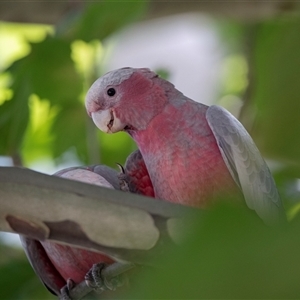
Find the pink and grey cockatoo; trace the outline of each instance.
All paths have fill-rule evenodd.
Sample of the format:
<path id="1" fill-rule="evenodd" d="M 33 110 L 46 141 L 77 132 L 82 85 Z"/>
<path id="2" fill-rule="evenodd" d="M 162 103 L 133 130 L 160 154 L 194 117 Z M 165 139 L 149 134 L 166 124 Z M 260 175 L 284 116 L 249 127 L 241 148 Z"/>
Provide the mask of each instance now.
<path id="1" fill-rule="evenodd" d="M 114 263 L 114 259 L 104 254 L 47 241 L 39 241 L 24 236 L 20 236 L 23 247 L 30 262 L 36 273 L 48 289 L 53 293 L 57 295 L 61 295 L 61 290 L 70 278 L 76 285 L 84 280 L 86 275 L 93 266 L 93 264 L 102 264 L 108 265 Z M 94 184 L 113 189 L 120 189 L 120 181 L 118 172 L 104 165 L 97 165 L 97 166 L 73 168 L 64 169 L 55 174 L 57 176 L 87 183 Z M 131 164 L 131 157 L 127 158 L 131 166 L 129 171 L 125 165 L 123 177 L 126 182 L 129 186 L 129 192 L 131 188 L 138 193 L 143 193 L 142 187 L 135 187 L 136 178 L 131 178 L 131 171 L 134 173 L 135 164 Z M 135 160 L 138 166 L 138 156 Z M 142 175 L 138 175 L 139 180 Z M 146 179 L 149 176 L 145 174 Z"/>
<path id="2" fill-rule="evenodd" d="M 96 80 L 89 90 L 86 97 L 86 108 L 89 115 L 100 130 L 109 133 L 125 131 L 135 140 L 143 158 L 153 186 L 155 197 L 180 204 L 202 207 L 206 207 L 212 199 L 218 196 L 237 194 L 241 191 L 248 206 L 256 211 L 259 216 L 268 224 L 276 223 L 280 219 L 284 218 L 284 213 L 281 201 L 271 173 L 252 139 L 240 122 L 227 111 L 219 106 L 207 106 L 189 99 L 176 89 L 173 84 L 161 78 L 156 74 L 148 69 L 122 68 L 108 73 Z"/>

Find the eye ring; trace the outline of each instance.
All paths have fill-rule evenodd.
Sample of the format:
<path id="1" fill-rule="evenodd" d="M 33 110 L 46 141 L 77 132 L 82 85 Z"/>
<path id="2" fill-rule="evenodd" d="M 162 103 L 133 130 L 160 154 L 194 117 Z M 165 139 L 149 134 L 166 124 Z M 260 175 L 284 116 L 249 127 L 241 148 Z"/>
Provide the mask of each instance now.
<path id="1" fill-rule="evenodd" d="M 114 88 L 109 88 L 107 91 L 107 95 L 111 97 L 113 97 L 115 95 L 116 91 Z"/>

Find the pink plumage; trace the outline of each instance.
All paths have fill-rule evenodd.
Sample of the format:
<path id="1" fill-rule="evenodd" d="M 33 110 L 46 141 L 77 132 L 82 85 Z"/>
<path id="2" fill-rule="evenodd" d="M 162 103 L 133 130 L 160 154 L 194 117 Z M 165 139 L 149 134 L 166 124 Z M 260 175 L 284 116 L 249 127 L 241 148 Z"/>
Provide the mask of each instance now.
<path id="1" fill-rule="evenodd" d="M 248 206 L 256 211 L 261 218 L 267 223 L 273 223 L 284 217 L 282 205 L 272 175 L 250 136 L 240 122 L 225 110 L 217 106 L 210 107 L 194 101 L 185 96 L 170 83 L 148 69 L 123 68 L 109 72 L 95 82 L 87 93 L 86 102 L 87 112 L 92 118 L 96 126 L 103 131 L 109 133 L 124 131 L 131 135 L 136 142 L 141 153 L 153 185 L 155 197 L 173 202 L 200 207 L 206 206 L 217 196 L 228 195 L 232 197 L 238 194 L 243 195 Z"/>
<path id="2" fill-rule="evenodd" d="M 199 207 L 206 207 L 219 196 L 244 198 L 249 208 L 254 209 L 266 223 L 273 224 L 286 217 L 272 176 L 252 139 L 238 120 L 221 107 L 204 105 L 187 98 L 170 83 L 148 69 L 123 68 L 108 73 L 96 81 L 89 90 L 86 99 L 87 112 L 94 122 L 102 131 L 110 133 L 125 131 L 135 140 L 139 149 L 128 158 L 124 171 L 119 179 L 123 180 L 129 191 L 181 204 Z M 48 288 L 57 294 L 69 277 L 78 283 L 83 280 L 85 274 L 94 263 L 104 262 L 109 264 L 114 261 L 106 255 L 47 242 L 41 242 L 22 237 L 24 247 L 33 267 Z M 120 188 L 116 172 L 104 166 L 98 166 L 102 184 Z M 91 177 L 71 173 L 78 179 L 92 183 L 96 181 Z"/>

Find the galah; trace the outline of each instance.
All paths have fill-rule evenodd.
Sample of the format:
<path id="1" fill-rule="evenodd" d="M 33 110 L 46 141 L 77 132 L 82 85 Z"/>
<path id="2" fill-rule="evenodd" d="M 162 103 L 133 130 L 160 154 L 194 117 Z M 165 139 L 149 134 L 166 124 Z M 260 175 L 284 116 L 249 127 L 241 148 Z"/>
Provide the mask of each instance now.
<path id="1" fill-rule="evenodd" d="M 157 74 L 146 68 L 122 68 L 110 72 L 96 80 L 89 90 L 86 97 L 86 109 L 96 126 L 101 130 L 108 133 L 123 131 L 127 132 L 135 141 L 140 151 L 153 186 L 155 197 L 172 202 L 199 207 L 207 207 L 211 201 L 219 196 L 237 195 L 241 192 L 249 208 L 254 209 L 261 218 L 268 224 L 272 224 L 285 217 L 283 207 L 273 178 L 264 160 L 252 139 L 240 122 L 227 111 L 219 106 L 207 106 L 188 98 L 175 88 L 173 84 L 161 78 Z"/>
<path id="2" fill-rule="evenodd" d="M 85 276 L 94 264 L 104 264 L 108 265 L 114 263 L 113 259 L 103 254 L 69 246 L 46 241 L 38 241 L 24 236 L 20 236 L 22 244 L 25 250 L 27 256 L 32 266 L 36 273 L 48 289 L 53 293 L 57 295 L 61 295 L 61 290 L 70 278 L 75 284 L 82 282 L 85 278 Z M 81 181 L 114 189 L 119 189 L 120 180 L 116 171 L 104 165 L 98 165 L 96 166 L 75 168 L 63 169 L 54 175 L 74 180 Z M 127 180 L 129 180 L 129 175 L 126 176 Z M 126 173 L 126 165 L 124 171 Z"/>

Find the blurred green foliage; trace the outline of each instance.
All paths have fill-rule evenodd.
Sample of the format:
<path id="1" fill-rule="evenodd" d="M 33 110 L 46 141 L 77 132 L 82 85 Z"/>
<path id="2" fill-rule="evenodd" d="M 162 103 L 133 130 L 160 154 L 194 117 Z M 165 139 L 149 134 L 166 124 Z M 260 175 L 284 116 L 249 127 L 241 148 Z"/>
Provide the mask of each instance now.
<path id="1" fill-rule="evenodd" d="M 300 168 L 300 120 L 299 116 L 300 108 L 300 61 L 299 57 L 300 49 L 300 39 L 299 35 L 300 25 L 300 18 L 299 17 L 289 18 L 283 17 L 279 19 L 269 21 L 259 25 L 257 31 L 254 56 L 255 60 L 255 65 L 254 92 L 253 99 L 257 109 L 257 113 L 254 134 L 261 149 L 269 156 L 281 161 L 296 165 Z"/>
<path id="2" fill-rule="evenodd" d="M 125 1 L 103 1 L 86 4 L 84 9 L 66 17 L 54 29 L 49 26 L 8 24 L 0 23 L 0 31 L 1 55 L 7 59 L 0 62 L 0 155 L 11 156 L 16 164 L 21 163 L 26 166 L 40 159 L 47 159 L 54 160 L 58 163 L 63 161 L 66 152 L 73 152 L 83 164 L 97 163 L 101 162 L 115 167 L 115 162 L 124 163 L 127 156 L 135 147 L 133 142 L 125 135 L 107 136 L 97 131 L 92 124 L 85 111 L 84 104 L 84 96 L 88 88 L 96 78 L 100 76 L 102 67 L 101 53 L 103 49 L 102 42 L 112 34 L 142 15 L 147 5 L 146 1 L 129 2 Z M 53 295 L 48 292 L 36 276 L 21 249 L 15 250 L 5 246 L 0 242 L 0 255 L 3 259 L 0 263 L 0 280 L 1 284 L 0 299 L 54 299 Z M 20 31 L 19 35 L 11 34 Z M 12 256 L 12 252 L 18 253 Z"/>
<path id="3" fill-rule="evenodd" d="M 116 161 L 111 159 L 107 154 L 111 150 L 101 146 L 100 150 L 94 141 L 100 141 L 100 136 L 89 124 L 89 120 L 84 109 L 83 98 L 88 87 L 101 73 L 101 61 L 97 64 L 96 50 L 93 54 L 91 49 L 96 48 L 95 40 L 103 40 L 140 15 L 144 10 L 146 5 L 145 1 L 127 2 L 102 1 L 88 4 L 82 11 L 77 11 L 74 15 L 66 17 L 60 25 L 55 29 L 53 34 L 48 34 L 44 40 L 37 42 L 28 42 L 30 49 L 23 58 L 16 61 L 3 72 L 9 75 L 9 80 L 4 80 L 7 84 L 6 89 L 10 89 L 13 93 L 6 93 L 0 107 L 0 155 L 5 155 L 13 157 L 15 161 L 20 160 L 26 165 L 39 158 L 59 159 L 67 151 L 74 150 L 81 162 L 86 164 L 100 162 L 100 152 L 103 153 L 101 161 L 107 164 L 114 165 Z M 76 63 L 76 51 L 79 39 L 83 42 L 78 47 L 87 46 L 85 62 L 92 59 L 96 63 L 88 69 Z M 125 142 L 123 138 L 119 143 L 118 138 L 113 138 L 113 144 L 121 146 L 123 150 L 118 159 L 123 163 L 128 154 L 134 147 L 129 137 Z M 44 106 L 43 115 L 44 119 L 33 113 Z M 39 124 L 38 128 L 33 124 L 36 120 Z"/>
<path id="4" fill-rule="evenodd" d="M 1 284 L 0 295 L 0 299 L 45 299 L 55 299 L 43 286 L 34 273 L 34 272 L 27 260 L 22 249 L 9 246 L 1 243 L 1 237 L 0 240 L 0 251 L 1 255 L 0 262 L 0 280 Z"/>
<path id="5" fill-rule="evenodd" d="M 300 177 L 300 102 L 298 98 L 300 86 L 300 17 L 296 15 L 289 18 L 282 16 L 256 24 L 247 25 L 229 21 L 221 30 L 224 40 L 234 49 L 225 63 L 225 68 L 233 68 L 231 79 L 220 94 L 225 95 L 234 93 L 241 97 L 249 83 L 244 110 L 254 113 L 254 124 L 248 128 L 263 153 L 283 163 L 283 167 L 275 175 L 283 198 L 288 197 L 295 202 L 286 202 L 286 206 L 291 208 L 289 216 L 296 217 L 289 226 L 280 228 L 266 228 L 251 211 L 225 205 L 217 207 L 205 216 L 197 219 L 184 246 L 169 252 L 161 259 L 162 270 L 142 271 L 131 283 L 132 289 L 125 294 L 112 294 L 114 298 L 144 299 L 163 298 L 177 299 L 198 298 L 298 298 L 300 293 L 298 281 L 300 269 L 299 248 L 299 237 L 300 225 L 297 216 L 300 206 L 294 204 L 299 200 L 299 192 L 291 196 L 289 187 L 295 185 L 295 179 Z M 83 100 L 85 92 L 94 79 L 101 75 L 103 57 L 105 50 L 103 41 L 139 16 L 145 11 L 147 3 L 143 1 L 103 1 L 89 3 L 84 10 L 67 17 L 53 31 L 48 27 L 35 38 L 25 35 L 26 45 L 24 50 L 10 66 L 1 65 L 0 85 L 0 155 L 12 156 L 15 161 L 21 160 L 26 167 L 41 157 L 63 162 L 65 152 L 74 152 L 83 164 L 100 162 L 113 166 L 117 162 L 124 163 L 126 156 L 136 147 L 125 134 L 106 135 L 95 129 L 85 112 Z M 36 278 L 24 256 L 14 256 L 0 243 L 1 257 L 7 258 L 0 261 L 0 280 L 1 284 L 0 299 L 42 299 L 53 298 Z M 168 71 L 161 69 L 161 74 L 167 77 Z"/>
<path id="6" fill-rule="evenodd" d="M 270 228 L 265 226 L 258 217 L 246 208 L 235 207 L 228 204 L 223 204 L 217 206 L 206 215 L 202 215 L 194 219 L 195 223 L 183 246 L 171 250 L 156 262 L 161 265 L 161 269 L 150 270 L 142 272 L 131 284 L 136 288 L 129 292 L 129 299 L 298 299 L 300 292 L 299 279 L 300 269 L 300 258 L 299 254 L 300 242 L 299 236 L 300 226 L 299 218 L 286 227 Z"/>

